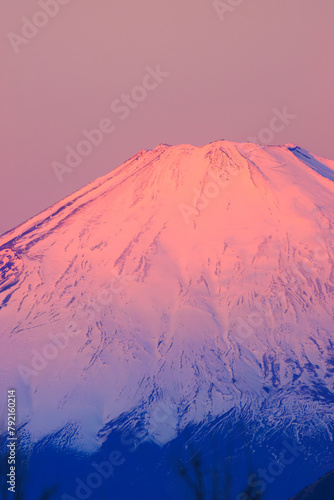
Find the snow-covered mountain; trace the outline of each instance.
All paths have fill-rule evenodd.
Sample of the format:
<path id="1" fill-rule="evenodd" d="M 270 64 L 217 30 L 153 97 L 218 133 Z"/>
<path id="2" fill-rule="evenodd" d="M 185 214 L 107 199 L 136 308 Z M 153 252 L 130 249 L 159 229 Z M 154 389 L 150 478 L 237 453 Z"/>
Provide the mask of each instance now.
<path id="1" fill-rule="evenodd" d="M 320 158 L 292 145 L 266 147 L 220 141 L 202 147 L 161 145 L 150 151 L 143 150 L 114 171 L 83 188 L 0 238 L 0 269 L 1 379 L 4 386 L 17 388 L 23 443 L 37 443 L 51 435 L 55 445 L 93 453 L 99 450 L 119 421 L 124 428 L 144 418 L 145 442 L 169 447 L 190 425 L 197 429 L 232 414 L 257 428 L 261 442 L 282 428 L 294 439 L 311 438 L 323 443 L 321 453 L 325 453 L 333 438 L 334 312 L 334 162 Z M 330 470 L 334 465 L 321 456 L 323 469 L 314 478 Z"/>

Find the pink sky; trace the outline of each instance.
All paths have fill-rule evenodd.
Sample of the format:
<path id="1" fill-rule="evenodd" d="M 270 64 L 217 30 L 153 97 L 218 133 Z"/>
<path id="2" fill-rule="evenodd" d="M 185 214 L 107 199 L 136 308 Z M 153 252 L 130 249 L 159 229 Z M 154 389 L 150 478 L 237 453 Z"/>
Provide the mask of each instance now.
<path id="1" fill-rule="evenodd" d="M 251 137 L 270 137 L 273 144 L 296 143 L 319 155 L 334 158 L 333 132 L 334 112 L 333 98 L 334 72 L 332 64 L 334 2 L 330 0 L 318 2 L 307 0 L 244 0 L 219 16 L 211 0 L 159 1 L 58 0 L 65 5 L 53 6 L 55 16 L 35 14 L 41 10 L 40 3 L 50 1 L 49 10 L 56 0 L 31 1 L 27 2 L 3 2 L 0 21 L 2 69 L 1 88 L 1 133 L 0 234 L 18 224 L 112 169 L 141 149 L 154 147 L 159 143 L 200 145 L 222 138 L 233 141 L 247 141 Z M 75 149 L 80 141 L 85 140 L 82 131 L 97 128 L 101 123 L 108 132 L 95 136 L 96 143 L 103 136 L 103 142 L 95 146 L 76 168 L 62 174 L 60 183 L 52 166 L 53 162 L 65 163 L 67 145 Z M 23 17 L 45 25 L 35 29 L 31 39 L 22 39 Z M 122 112 L 115 112 L 123 95 L 133 93 L 139 101 L 132 100 Z M 292 117 L 285 125 L 273 118 L 285 108 Z M 158 81 L 149 75 L 158 65 L 166 75 Z"/>

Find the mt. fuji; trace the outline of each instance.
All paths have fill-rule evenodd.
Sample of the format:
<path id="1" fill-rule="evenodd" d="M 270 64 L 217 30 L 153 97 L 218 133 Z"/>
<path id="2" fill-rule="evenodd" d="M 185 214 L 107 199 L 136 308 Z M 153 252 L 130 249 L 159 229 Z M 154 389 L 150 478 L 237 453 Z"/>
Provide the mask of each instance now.
<path id="1" fill-rule="evenodd" d="M 202 147 L 161 145 L 151 151 L 144 150 L 107 175 L 95 181 L 0 238 L 0 272 L 1 378 L 3 387 L 17 389 L 20 450 L 28 472 L 22 479 L 22 499 L 89 498 L 142 499 L 285 500 L 333 469 L 334 395 L 333 317 L 334 313 L 334 162 L 313 155 L 295 145 L 273 146 L 219 141 Z M 93 465 L 115 448 L 123 458 L 107 478 Z M 87 479 L 92 469 L 104 480 L 96 488 Z"/>

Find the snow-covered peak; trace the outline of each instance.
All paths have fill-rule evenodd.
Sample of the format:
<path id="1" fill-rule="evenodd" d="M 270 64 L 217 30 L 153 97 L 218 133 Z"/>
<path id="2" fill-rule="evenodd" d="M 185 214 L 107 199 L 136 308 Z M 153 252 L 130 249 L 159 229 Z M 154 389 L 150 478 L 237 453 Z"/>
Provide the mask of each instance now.
<path id="1" fill-rule="evenodd" d="M 91 183 L 0 238 L 0 312 L 2 351 L 0 362 L 3 381 L 20 389 L 21 399 L 20 417 L 35 438 L 62 427 L 70 421 L 78 423 L 79 430 L 74 439 L 81 439 L 86 446 L 97 446 L 97 432 L 122 413 L 145 408 L 150 413 L 155 405 L 168 402 L 172 416 L 167 425 L 155 426 L 152 439 L 161 442 L 171 440 L 177 429 L 192 421 L 199 422 L 234 408 L 249 407 L 253 412 L 261 405 L 265 419 L 277 411 L 277 397 L 291 412 L 296 400 L 289 397 L 293 388 L 303 401 L 303 419 L 315 415 L 320 404 L 312 395 L 316 390 L 330 391 L 332 386 L 333 305 L 334 277 L 333 257 L 334 163 L 317 157 L 291 145 L 264 147 L 260 145 L 219 141 L 202 147 L 161 145 L 150 151 L 143 150 L 115 170 Z M 324 420 L 333 418 L 326 407 Z"/>

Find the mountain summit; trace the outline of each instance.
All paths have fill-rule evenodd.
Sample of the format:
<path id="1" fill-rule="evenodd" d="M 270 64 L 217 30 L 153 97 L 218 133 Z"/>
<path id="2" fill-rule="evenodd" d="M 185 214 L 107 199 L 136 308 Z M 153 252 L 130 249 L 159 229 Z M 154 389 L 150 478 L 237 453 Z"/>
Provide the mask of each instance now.
<path id="1" fill-rule="evenodd" d="M 317 157 L 294 145 L 266 146 L 219 141 L 202 147 L 161 145 L 150 151 L 143 150 L 115 170 L 68 197 L 0 238 L 0 270 L 1 376 L 7 387 L 15 387 L 20 396 L 20 422 L 32 443 L 51 435 L 60 444 L 91 452 L 98 450 L 119 418 L 146 415 L 147 441 L 162 447 L 173 441 L 188 425 L 200 426 L 232 413 L 262 429 L 261 439 L 282 429 L 327 443 L 332 442 L 334 397 L 333 389 L 334 241 L 334 162 Z M 163 406 L 166 418 L 155 417 Z"/>

